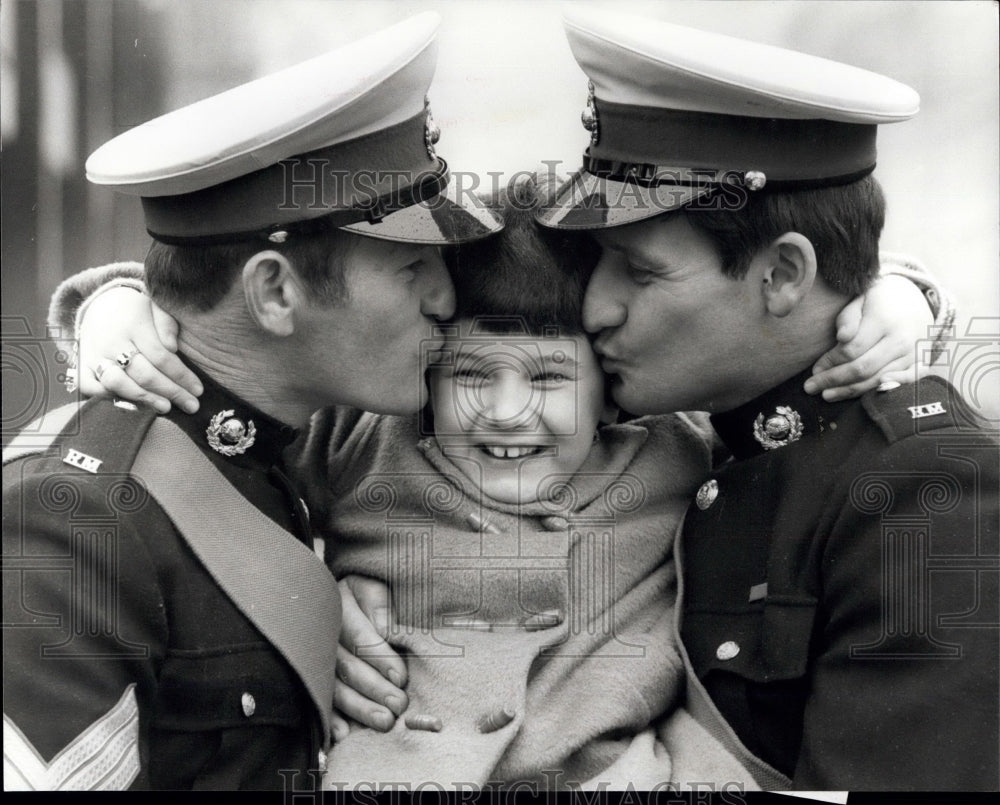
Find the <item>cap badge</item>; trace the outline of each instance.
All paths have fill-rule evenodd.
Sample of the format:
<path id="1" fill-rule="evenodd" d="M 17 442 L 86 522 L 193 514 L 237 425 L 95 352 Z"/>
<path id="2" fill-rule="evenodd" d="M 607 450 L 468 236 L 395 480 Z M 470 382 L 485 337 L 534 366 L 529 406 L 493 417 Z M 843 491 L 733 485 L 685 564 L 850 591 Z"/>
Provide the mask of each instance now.
<path id="1" fill-rule="evenodd" d="M 591 145 L 597 146 L 600 134 L 599 127 L 599 117 L 596 103 L 594 86 L 592 81 L 588 81 L 588 95 L 587 104 L 581 115 L 581 121 L 584 128 L 591 133 Z"/>
<path id="2" fill-rule="evenodd" d="M 763 413 L 759 413 L 754 423 L 754 437 L 766 451 L 785 446 L 800 439 L 803 432 L 803 425 L 800 415 L 790 407 L 784 406 L 776 406 L 776 413 L 765 418 Z"/>
<path id="3" fill-rule="evenodd" d="M 234 410 L 222 410 L 212 418 L 206 430 L 209 445 L 216 451 L 226 456 L 230 456 L 242 454 L 255 443 L 256 427 L 251 419 L 246 424 L 234 416 Z"/>
<path id="4" fill-rule="evenodd" d="M 440 129 L 433 119 L 430 109 L 429 98 L 425 96 L 425 109 L 426 113 L 425 124 L 425 144 L 429 157 L 433 159 L 437 157 L 434 146 L 439 140 L 441 135 Z"/>
<path id="5" fill-rule="evenodd" d="M 744 186 L 751 191 L 758 191 L 764 188 L 767 180 L 764 172 L 755 170 L 745 171 L 743 179 Z"/>

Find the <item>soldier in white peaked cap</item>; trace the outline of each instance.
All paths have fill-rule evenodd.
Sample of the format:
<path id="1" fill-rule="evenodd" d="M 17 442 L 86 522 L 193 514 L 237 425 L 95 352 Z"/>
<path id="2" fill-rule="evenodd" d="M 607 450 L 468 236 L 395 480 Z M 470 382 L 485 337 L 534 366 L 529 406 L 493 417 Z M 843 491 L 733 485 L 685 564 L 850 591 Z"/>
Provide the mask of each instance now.
<path id="1" fill-rule="evenodd" d="M 121 135 L 90 156 L 86 171 L 93 182 L 141 197 L 147 226 L 154 239 L 143 277 L 150 296 L 179 319 L 181 374 L 194 373 L 204 390 L 201 411 L 194 417 L 100 398 L 56 412 L 52 442 L 11 456 L 4 468 L 4 787 L 24 789 L 303 789 L 309 770 L 322 769 L 331 740 L 341 602 L 336 582 L 315 554 L 308 510 L 284 472 L 283 454 L 316 409 L 341 403 L 389 413 L 417 411 L 424 397 L 420 352 L 441 343 L 432 326 L 452 314 L 455 294 L 436 245 L 483 237 L 499 228 L 488 212 L 462 208 L 444 195 L 448 169 L 433 149 L 437 136 L 425 98 L 435 66 L 436 14 L 421 15 L 336 51 L 168 114 Z M 117 358 L 81 370 L 140 377 L 152 370 L 141 344 L 126 343 Z M 137 284 L 142 266 L 122 263 L 117 284 Z M 141 299 L 131 288 L 111 288 L 99 299 Z"/>
<path id="2" fill-rule="evenodd" d="M 86 162 L 88 180 L 142 198 L 148 232 L 159 242 L 183 246 L 241 242 L 280 243 L 297 232 L 336 228 L 393 241 L 442 244 L 481 238 L 499 227 L 490 213 L 474 207 L 464 209 L 441 195 L 448 184 L 448 166 L 434 149 L 440 133 L 432 119 L 427 94 L 436 67 L 438 17 L 428 12 L 339 49 L 165 115 L 122 134 L 95 151 Z"/>
<path id="3" fill-rule="evenodd" d="M 838 789 L 995 789 L 998 777 L 997 489 L 998 442 L 950 385 L 933 376 L 907 387 L 891 382 L 854 400 L 830 402 L 802 391 L 814 363 L 835 343 L 835 318 L 851 297 L 867 289 L 878 271 L 884 200 L 874 176 L 876 127 L 917 114 L 916 92 L 886 77 L 808 55 L 650 20 L 573 8 L 564 22 L 572 51 L 591 83 L 583 121 L 591 136 L 582 169 L 538 220 L 548 227 L 591 231 L 604 251 L 588 287 L 583 314 L 619 405 L 635 414 L 704 409 L 733 458 L 707 477 L 688 510 L 678 550 L 682 576 L 679 626 L 689 678 L 687 704 L 696 717 L 737 755 L 765 788 Z M 961 556 L 965 573 L 934 573 Z"/>

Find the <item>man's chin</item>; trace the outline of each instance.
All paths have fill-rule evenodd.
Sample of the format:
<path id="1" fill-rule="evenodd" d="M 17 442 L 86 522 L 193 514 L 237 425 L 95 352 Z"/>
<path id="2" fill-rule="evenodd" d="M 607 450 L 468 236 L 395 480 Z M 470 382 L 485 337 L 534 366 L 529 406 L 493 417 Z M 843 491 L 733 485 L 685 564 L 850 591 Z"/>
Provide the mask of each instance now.
<path id="1" fill-rule="evenodd" d="M 638 389 L 635 385 L 622 381 L 620 377 L 616 377 L 611 383 L 611 397 L 620 410 L 634 416 L 639 416 L 661 414 L 688 409 L 675 406 L 677 401 L 662 394 L 657 394 L 648 390 Z"/>
<path id="2" fill-rule="evenodd" d="M 620 377 L 615 377 L 611 383 L 611 397 L 620 410 L 633 415 L 641 415 L 649 412 L 639 409 L 643 407 L 644 402 L 640 395 L 635 394 L 633 388 L 628 384 L 622 381 Z"/>
<path id="3" fill-rule="evenodd" d="M 363 409 L 372 413 L 397 416 L 411 415 L 420 411 L 426 406 L 429 400 L 429 394 L 426 386 L 422 384 L 419 390 L 407 395 L 383 395 L 367 404 Z"/>

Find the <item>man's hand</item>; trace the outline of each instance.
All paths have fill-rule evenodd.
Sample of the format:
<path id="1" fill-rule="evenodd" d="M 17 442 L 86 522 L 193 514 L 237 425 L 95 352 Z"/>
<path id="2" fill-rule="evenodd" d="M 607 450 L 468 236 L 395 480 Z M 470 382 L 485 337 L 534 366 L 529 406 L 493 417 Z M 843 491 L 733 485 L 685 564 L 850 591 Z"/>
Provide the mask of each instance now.
<path id="1" fill-rule="evenodd" d="M 343 624 L 338 649 L 334 701 L 336 709 L 333 720 L 334 738 L 339 741 L 347 736 L 349 727 L 346 717 L 379 731 L 389 731 L 409 704 L 404 688 L 407 680 L 405 663 L 385 640 L 392 618 L 389 589 L 386 585 L 373 579 L 357 576 L 350 576 L 339 582 L 343 605 Z"/>

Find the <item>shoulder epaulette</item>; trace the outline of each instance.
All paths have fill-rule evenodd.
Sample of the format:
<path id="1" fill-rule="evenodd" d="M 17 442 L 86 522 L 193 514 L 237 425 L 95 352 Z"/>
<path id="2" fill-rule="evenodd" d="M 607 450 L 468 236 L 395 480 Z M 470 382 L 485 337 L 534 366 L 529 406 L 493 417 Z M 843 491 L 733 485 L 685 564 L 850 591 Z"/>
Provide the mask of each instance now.
<path id="1" fill-rule="evenodd" d="M 941 431 L 973 435 L 982 435 L 990 431 L 989 423 L 974 411 L 955 388 L 939 377 L 929 376 L 911 385 L 904 385 L 890 391 L 870 391 L 861 398 L 862 405 L 872 421 L 878 425 L 890 443 L 910 436 Z"/>
<path id="2" fill-rule="evenodd" d="M 95 398 L 82 404 L 72 403 L 49 412 L 28 426 L 4 449 L 3 461 L 5 465 L 20 458 L 46 452 L 57 453 L 62 462 L 86 472 L 126 472 L 130 470 L 147 432 L 157 413 L 151 408 Z"/>

